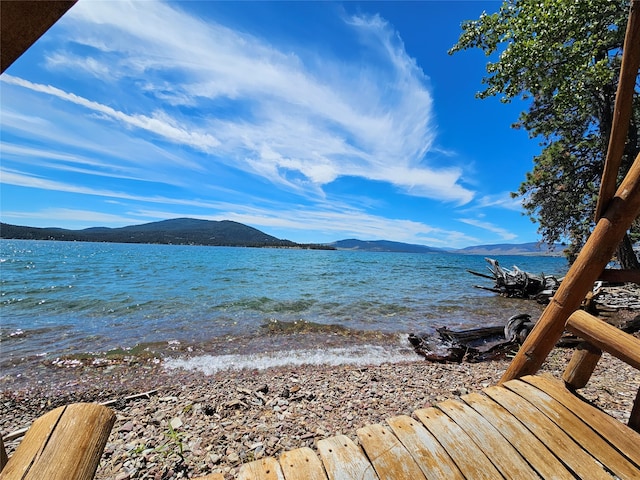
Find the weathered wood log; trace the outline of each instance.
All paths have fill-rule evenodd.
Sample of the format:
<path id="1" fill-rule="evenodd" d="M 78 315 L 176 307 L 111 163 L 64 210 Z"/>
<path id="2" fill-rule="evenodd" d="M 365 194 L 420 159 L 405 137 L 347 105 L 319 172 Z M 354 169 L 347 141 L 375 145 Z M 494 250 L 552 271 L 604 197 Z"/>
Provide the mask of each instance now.
<path id="1" fill-rule="evenodd" d="M 488 279 L 493 280 L 496 278 L 492 275 L 488 275 L 483 273 L 472 271 L 474 270 L 468 270 L 467 268 L 467 272 L 473 275 Z"/>
<path id="2" fill-rule="evenodd" d="M 582 310 L 578 310 L 569 316 L 566 326 L 566 328 L 599 349 L 605 351 L 635 368 L 640 370 L 640 340 L 626 333 L 596 317 Z"/>
<path id="3" fill-rule="evenodd" d="M 640 22 L 640 10 L 637 6 L 637 2 L 632 2 L 630 9 L 622 52 L 622 59 L 614 107 L 614 111 L 607 152 L 595 213 L 596 223 L 603 216 L 610 205 L 616 189 L 620 166 L 626 144 L 629 125 L 633 110 L 633 100 L 640 62 Z"/>
<path id="4" fill-rule="evenodd" d="M 0 438 L 0 472 L 2 471 L 8 460 L 8 459 L 2 438 Z"/>
<path id="5" fill-rule="evenodd" d="M 446 327 L 437 328 L 436 330 L 441 338 L 446 341 L 451 341 L 471 345 L 481 343 L 486 343 L 490 338 L 494 340 L 503 339 L 504 327 L 498 326 L 490 326 L 466 330 L 458 331 L 454 331 Z"/>
<path id="6" fill-rule="evenodd" d="M 640 270 L 632 270 L 610 269 L 606 269 L 599 275 L 598 280 L 614 283 L 626 283 L 630 282 L 633 283 L 640 284 Z"/>
<path id="7" fill-rule="evenodd" d="M 416 335 L 412 333 L 408 335 L 408 340 L 418 354 L 429 361 L 441 363 L 460 363 L 464 361 L 474 363 L 490 360 L 503 359 L 510 355 L 515 354 L 534 326 L 528 314 L 516 314 L 509 318 L 505 326 L 490 326 L 458 331 L 451 330 L 447 327 L 436 328 L 436 335 L 430 334 Z M 574 347 L 581 341 L 574 335 L 568 332 L 556 343 L 560 347 Z"/>
<path id="8" fill-rule="evenodd" d="M 629 427 L 638 432 L 640 432 L 640 389 L 639 389 L 634 402 L 628 423 Z"/>
<path id="9" fill-rule="evenodd" d="M 57 408 L 40 417 L 34 422 L 0 474 L 1 480 L 45 480 L 92 480 L 115 419 L 115 414 L 108 408 L 97 404 L 77 403 Z"/>
<path id="10" fill-rule="evenodd" d="M 514 341 L 505 340 L 505 326 L 490 326 L 460 331 L 454 331 L 446 327 L 436 329 L 437 339 L 430 335 L 409 335 L 409 341 L 413 346 L 416 352 L 427 360 L 440 363 L 460 363 L 464 361 L 472 363 L 488 360 L 500 359 L 517 350 L 519 344 Z"/>
<path id="11" fill-rule="evenodd" d="M 490 275 L 470 270 L 466 270 L 470 274 L 495 281 L 495 285 L 491 287 L 474 286 L 479 288 L 491 291 L 507 297 L 522 298 L 536 298 L 544 300 L 548 300 L 558 288 L 560 280 L 551 275 L 540 274 L 540 275 L 530 273 L 522 270 L 515 265 L 512 270 L 503 268 L 496 259 L 484 258 L 490 266 L 487 267 L 491 274 Z"/>
<path id="12" fill-rule="evenodd" d="M 571 359 L 564 372 L 562 378 L 569 389 L 573 390 L 583 388 L 588 382 L 598 362 L 601 357 L 602 351 L 598 348 L 586 342 L 581 342 L 573 353 Z"/>

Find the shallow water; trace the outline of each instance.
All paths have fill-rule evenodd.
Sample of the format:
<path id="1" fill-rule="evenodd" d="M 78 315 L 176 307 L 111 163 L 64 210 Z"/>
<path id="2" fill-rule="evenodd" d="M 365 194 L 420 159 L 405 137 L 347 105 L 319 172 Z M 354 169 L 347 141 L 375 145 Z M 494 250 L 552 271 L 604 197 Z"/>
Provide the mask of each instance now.
<path id="1" fill-rule="evenodd" d="M 487 271 L 483 256 L 218 247 L 0 240 L 0 339 L 2 375 L 14 374 L 32 363 L 61 356 L 104 352 L 144 345 L 167 356 L 203 354 L 230 355 L 221 360 L 223 364 L 253 362 L 307 358 L 314 364 L 340 357 L 383 357 L 378 349 L 383 347 L 391 358 L 411 358 L 412 353 L 404 341 L 407 334 L 433 331 L 437 327 L 463 328 L 504 323 L 512 314 L 529 313 L 536 319 L 542 308 L 533 302 L 502 298 L 473 285 L 492 286 L 492 282 L 470 275 L 466 270 Z M 564 275 L 567 267 L 563 257 L 498 257 L 501 265 L 509 268 L 515 264 L 529 272 Z M 295 325 L 312 325 L 302 332 Z"/>

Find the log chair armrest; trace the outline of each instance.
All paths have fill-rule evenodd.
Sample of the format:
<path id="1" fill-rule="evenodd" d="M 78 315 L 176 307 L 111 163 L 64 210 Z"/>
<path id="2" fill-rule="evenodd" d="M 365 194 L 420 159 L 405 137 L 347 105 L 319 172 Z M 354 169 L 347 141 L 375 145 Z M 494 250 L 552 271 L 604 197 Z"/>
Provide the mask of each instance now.
<path id="1" fill-rule="evenodd" d="M 575 362 L 573 358 L 563 377 L 566 383 L 574 388 L 580 388 L 585 385 L 600 356 L 598 350 L 605 351 L 628 364 L 636 369 L 640 370 L 640 340 L 630 335 L 582 310 L 578 310 L 569 316 L 566 326 L 568 330 L 587 341 L 594 347 L 578 356 Z M 628 422 L 628 426 L 634 430 L 640 432 L 640 390 L 636 396 Z"/>
<path id="2" fill-rule="evenodd" d="M 601 350 L 605 351 L 637 369 L 640 370 L 640 340 L 630 335 L 582 310 L 576 310 L 569 318 L 566 325 L 567 329 L 590 343 Z"/>
<path id="3" fill-rule="evenodd" d="M 16 450 L 0 473 L 0 480 L 26 479 L 41 480 L 92 480 L 95 473 L 115 419 L 115 414 L 108 408 L 97 404 L 87 403 L 77 403 L 54 409 L 35 420 Z"/>

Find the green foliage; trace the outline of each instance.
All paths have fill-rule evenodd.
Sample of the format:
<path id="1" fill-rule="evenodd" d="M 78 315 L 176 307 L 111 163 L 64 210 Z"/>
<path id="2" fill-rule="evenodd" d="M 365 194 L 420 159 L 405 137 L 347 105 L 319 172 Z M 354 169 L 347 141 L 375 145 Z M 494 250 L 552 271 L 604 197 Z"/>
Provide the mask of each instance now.
<path id="1" fill-rule="evenodd" d="M 169 423 L 167 429 L 164 434 L 167 440 L 164 444 L 156 449 L 158 451 L 163 451 L 167 457 L 173 454 L 178 455 L 180 463 L 185 461 L 184 454 L 184 445 L 182 441 L 183 434 L 179 432 L 174 429 L 170 422 Z"/>
<path id="2" fill-rule="evenodd" d="M 464 22 L 459 40 L 449 53 L 471 48 L 481 48 L 489 58 L 486 68 L 487 75 L 482 81 L 486 88 L 477 94 L 480 99 L 497 95 L 504 103 L 518 97 L 528 102 L 528 110 L 522 113 L 514 127 L 526 129 L 531 137 L 540 139 L 542 150 L 540 155 L 534 158 L 534 168 L 513 195 L 522 197 L 525 210 L 537 224 L 545 242 L 570 241 L 570 251 L 580 250 L 593 226 L 593 217 L 613 116 L 613 108 L 621 61 L 621 54 L 630 2 L 619 0 L 505 0 L 498 12 L 491 14 L 483 13 L 479 19 Z M 636 95 L 629 134 L 620 174 L 626 172 L 640 149 L 638 130 L 640 123 L 640 104 Z"/>

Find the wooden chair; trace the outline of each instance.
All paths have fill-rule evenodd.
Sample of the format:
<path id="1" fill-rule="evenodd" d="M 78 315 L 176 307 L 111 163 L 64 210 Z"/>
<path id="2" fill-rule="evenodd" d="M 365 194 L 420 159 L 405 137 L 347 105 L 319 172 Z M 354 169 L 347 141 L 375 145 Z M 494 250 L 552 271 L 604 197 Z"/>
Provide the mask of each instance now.
<path id="1" fill-rule="evenodd" d="M 640 402 L 637 395 L 627 426 L 578 397 L 574 392 L 588 381 L 603 350 L 640 370 L 640 340 L 617 329 L 579 309 L 580 304 L 604 270 L 628 228 L 640 213 L 640 155 L 616 191 L 615 183 L 631 111 L 631 100 L 640 63 L 640 1 L 634 0 L 631 5 L 613 125 L 597 211 L 597 224 L 591 236 L 557 292 L 497 385 L 432 407 L 415 411 L 413 417 L 399 416 L 387 420 L 386 424 L 368 425 L 356 431 L 358 445 L 344 434 L 318 441 L 316 450 L 301 448 L 245 464 L 239 470 L 238 479 L 318 480 L 385 479 L 443 479 L 552 478 L 582 479 L 640 478 Z M 36 421 L 0 474 L 0 479 L 92 479 L 114 419 L 111 411 L 97 405 L 77 404 L 53 410 Z M 561 380 L 535 374 L 566 328 L 585 340 L 584 345 L 576 350 Z M 637 272 L 623 272 L 616 277 L 637 279 Z M 211 474 L 200 480 L 222 480 L 223 474 Z"/>

